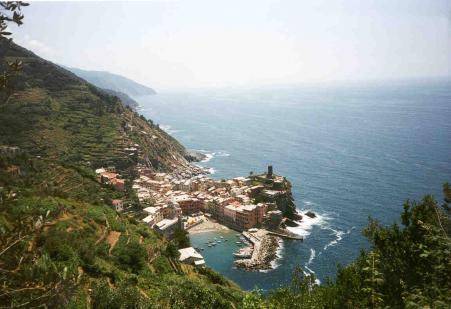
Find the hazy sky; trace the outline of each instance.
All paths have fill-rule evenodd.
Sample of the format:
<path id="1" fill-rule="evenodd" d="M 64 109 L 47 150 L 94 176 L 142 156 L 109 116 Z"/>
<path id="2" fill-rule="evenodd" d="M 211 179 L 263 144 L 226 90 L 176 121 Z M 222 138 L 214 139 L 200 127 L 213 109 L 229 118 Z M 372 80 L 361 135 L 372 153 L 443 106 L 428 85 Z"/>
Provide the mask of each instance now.
<path id="1" fill-rule="evenodd" d="M 24 10 L 25 16 L 24 25 L 14 30 L 16 42 L 35 51 L 38 55 L 60 64 L 91 70 L 104 70 L 123 75 L 158 89 L 171 88 L 275 84 L 340 80 L 396 79 L 443 76 L 451 76 L 451 1 L 431 0 L 324 1 L 226 0 L 222 1 L 208 0 L 162 0 L 142 2 L 34 2 Z"/>

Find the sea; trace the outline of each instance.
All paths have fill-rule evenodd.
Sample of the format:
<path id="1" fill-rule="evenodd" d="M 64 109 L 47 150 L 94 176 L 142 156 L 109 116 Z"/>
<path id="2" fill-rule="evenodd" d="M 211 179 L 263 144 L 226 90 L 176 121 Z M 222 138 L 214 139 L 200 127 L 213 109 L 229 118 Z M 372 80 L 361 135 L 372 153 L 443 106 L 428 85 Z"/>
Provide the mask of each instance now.
<path id="1" fill-rule="evenodd" d="M 307 218 L 293 231 L 304 237 L 304 241 L 283 240 L 273 270 L 263 272 L 234 269 L 232 253 L 240 247 L 239 238 L 234 231 L 202 233 L 190 236 L 193 246 L 202 248 L 207 265 L 234 281 L 245 290 L 259 289 L 263 292 L 289 284 L 295 267 L 301 267 L 306 274 L 314 274 L 320 284 L 329 279 L 334 280 L 338 265 L 347 265 L 357 257 L 360 251 L 370 249 L 370 244 L 362 233 L 370 216 L 385 225 L 399 223 L 403 204 L 407 199 L 420 200 L 425 194 L 432 194 L 440 203 L 443 199 L 442 184 L 451 180 L 451 81 L 446 79 L 429 80 L 308 84 L 275 86 L 198 89 L 179 91 L 162 91 L 155 95 L 135 98 L 140 104 L 139 112 L 159 125 L 187 148 L 204 152 L 208 157 L 198 165 L 209 168 L 213 179 L 224 179 L 264 172 L 271 164 L 276 174 L 285 176 L 291 181 L 294 200 L 300 212 L 312 211 L 318 216 L 313 219 Z M 217 246 L 208 248 L 206 242 L 215 238 L 223 240 Z"/>

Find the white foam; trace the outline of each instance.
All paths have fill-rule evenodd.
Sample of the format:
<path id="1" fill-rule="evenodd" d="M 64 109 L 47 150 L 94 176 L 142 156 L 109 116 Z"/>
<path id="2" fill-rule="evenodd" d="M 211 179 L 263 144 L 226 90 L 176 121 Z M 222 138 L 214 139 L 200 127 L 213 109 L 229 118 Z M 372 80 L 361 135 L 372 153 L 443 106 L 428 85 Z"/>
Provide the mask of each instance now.
<path id="1" fill-rule="evenodd" d="M 304 205 L 309 206 L 311 206 L 315 204 L 314 202 L 306 200 L 304 200 L 302 201 Z"/>
<path id="2" fill-rule="evenodd" d="M 310 276 L 315 274 L 315 272 L 306 265 L 303 267 L 310 273 L 308 273 L 304 271 L 303 272 L 305 276 Z M 315 283 L 316 285 L 320 285 L 321 283 L 321 281 L 317 278 L 315 278 Z"/>
<path id="3" fill-rule="evenodd" d="M 334 246 L 340 241 L 342 240 L 344 235 L 347 235 L 351 233 L 351 231 L 356 227 L 352 227 L 352 228 L 345 232 L 346 231 L 334 230 L 336 229 L 329 228 L 334 234 L 336 238 L 324 246 L 323 250 L 327 250 L 329 247 Z"/>
<path id="4" fill-rule="evenodd" d="M 286 227 L 289 231 L 305 238 L 305 237 L 309 236 L 314 225 L 324 226 L 328 218 L 324 215 L 320 215 L 317 213 L 314 214 L 317 215 L 313 218 L 308 217 L 310 216 L 304 215 L 310 210 L 306 210 L 302 211 L 298 211 L 298 213 L 302 215 L 302 220 L 300 221 L 294 221 L 299 225 L 295 227 Z"/>
<path id="5" fill-rule="evenodd" d="M 195 150 L 205 155 L 205 159 L 204 159 L 200 162 L 208 162 L 212 159 L 216 157 L 226 157 L 230 156 L 230 154 L 224 151 L 211 152 L 203 149 L 199 150 Z"/>
<path id="6" fill-rule="evenodd" d="M 201 162 L 209 162 L 214 156 L 214 154 L 212 153 L 206 153 L 205 155 L 205 159 L 201 160 Z"/>
<path id="7" fill-rule="evenodd" d="M 211 167 L 207 169 L 209 174 L 215 174 L 216 173 L 216 169 L 215 169 Z"/>
<path id="8" fill-rule="evenodd" d="M 168 125 L 162 125 L 164 124 L 160 125 L 161 126 L 159 127 L 167 133 L 171 135 L 172 135 L 178 132 L 181 132 L 181 130 L 172 129 L 172 126 Z"/>
<path id="9" fill-rule="evenodd" d="M 310 265 L 312 263 L 316 256 L 316 252 L 315 249 L 312 248 L 310 249 L 311 253 L 309 259 L 307 263 L 307 265 Z"/>
<path id="10" fill-rule="evenodd" d="M 228 153 L 224 151 L 217 151 L 219 152 L 214 152 L 213 155 L 217 157 L 226 157 L 230 156 L 230 153 Z"/>
<path id="11" fill-rule="evenodd" d="M 280 263 L 277 263 L 282 259 L 283 255 L 284 244 L 282 239 L 279 239 L 278 242 L 278 247 L 276 251 L 276 258 L 272 261 L 271 262 L 271 268 L 274 269 L 275 269 L 280 266 Z"/>
<path id="12" fill-rule="evenodd" d="M 305 264 L 304 268 L 310 272 L 308 273 L 304 272 L 305 275 L 315 274 L 315 272 L 307 266 Z"/>

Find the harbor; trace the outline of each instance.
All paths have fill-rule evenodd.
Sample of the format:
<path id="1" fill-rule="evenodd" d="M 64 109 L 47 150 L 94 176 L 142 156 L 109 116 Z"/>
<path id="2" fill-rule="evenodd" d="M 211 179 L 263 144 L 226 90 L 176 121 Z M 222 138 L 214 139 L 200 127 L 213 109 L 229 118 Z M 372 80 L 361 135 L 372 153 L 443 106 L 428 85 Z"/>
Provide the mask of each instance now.
<path id="1" fill-rule="evenodd" d="M 251 270 L 269 270 L 273 268 L 272 263 L 276 258 L 277 249 L 279 248 L 279 237 L 273 235 L 266 230 L 262 229 L 252 229 L 241 234 L 247 239 L 250 244 L 248 247 L 239 250 L 238 255 L 234 256 L 242 258 L 237 260 L 235 262 L 236 267 Z"/>
<path id="2" fill-rule="evenodd" d="M 227 255 L 232 255 L 234 260 L 231 266 L 241 269 L 256 271 L 261 270 L 267 271 L 273 269 L 274 261 L 277 257 L 277 252 L 280 248 L 281 240 L 281 235 L 262 229 L 255 228 L 241 233 L 238 233 L 222 226 L 214 221 L 200 223 L 200 224 L 192 228 L 198 228 L 194 231 L 189 230 L 192 238 L 193 235 L 199 236 L 203 234 L 210 235 L 214 235 L 207 238 L 202 238 L 202 242 L 194 241 L 194 247 L 197 251 L 202 253 L 214 250 L 223 251 L 224 246 L 228 248 Z"/>

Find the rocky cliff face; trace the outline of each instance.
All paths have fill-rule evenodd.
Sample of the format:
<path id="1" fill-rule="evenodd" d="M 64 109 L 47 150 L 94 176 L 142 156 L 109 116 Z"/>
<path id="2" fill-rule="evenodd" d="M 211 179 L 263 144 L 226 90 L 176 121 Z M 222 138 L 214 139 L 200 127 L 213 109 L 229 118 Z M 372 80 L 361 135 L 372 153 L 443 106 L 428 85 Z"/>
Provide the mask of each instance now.
<path id="1" fill-rule="evenodd" d="M 24 68 L 10 81 L 14 91 L 9 93 L 5 91 L 0 93 L 0 144 L 19 147 L 32 155 L 45 157 L 64 162 L 74 163 L 94 167 L 111 164 L 121 168 L 127 168 L 141 161 L 158 170 L 171 170 L 177 167 L 188 165 L 184 147 L 153 123 L 123 105 L 118 98 L 110 95 L 63 68 L 41 58 L 19 46 L 1 39 L 0 44 L 0 62 L 3 67 L 6 61 L 21 60 Z M 140 144 L 136 153 L 131 153 L 125 149 L 136 145 Z"/>

